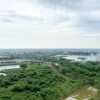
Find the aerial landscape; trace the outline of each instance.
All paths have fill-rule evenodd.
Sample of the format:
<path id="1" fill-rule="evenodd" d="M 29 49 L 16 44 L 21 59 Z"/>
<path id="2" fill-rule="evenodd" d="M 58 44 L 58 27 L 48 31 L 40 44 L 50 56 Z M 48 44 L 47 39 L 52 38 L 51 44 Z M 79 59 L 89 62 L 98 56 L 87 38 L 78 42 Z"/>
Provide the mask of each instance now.
<path id="1" fill-rule="evenodd" d="M 100 100 L 100 0 L 0 0 L 0 100 Z"/>
<path id="2" fill-rule="evenodd" d="M 100 49 L 72 49 L 6 49 L 4 50 L 0 50 L 0 100 L 19 100 L 17 99 L 24 100 L 75 100 L 99 100 L 100 96 Z M 98 57 L 97 60 L 94 58 Z M 75 60 L 74 58 L 75 55 Z"/>

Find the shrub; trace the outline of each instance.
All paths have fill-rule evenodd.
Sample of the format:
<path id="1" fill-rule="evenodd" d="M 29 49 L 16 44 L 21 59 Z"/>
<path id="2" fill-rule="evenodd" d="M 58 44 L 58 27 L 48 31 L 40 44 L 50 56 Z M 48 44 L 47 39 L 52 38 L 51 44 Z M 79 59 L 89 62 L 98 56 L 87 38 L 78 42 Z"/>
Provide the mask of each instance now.
<path id="1" fill-rule="evenodd" d="M 30 92 L 35 92 L 40 91 L 40 87 L 38 86 L 26 85 L 25 86 L 25 90 L 32 91 Z"/>
<path id="2" fill-rule="evenodd" d="M 27 68 L 27 64 L 21 64 L 20 67 L 23 68 Z"/>
<path id="3" fill-rule="evenodd" d="M 22 86 L 18 85 L 16 86 L 14 86 L 12 90 L 14 92 L 20 92 L 24 91 L 24 88 Z"/>

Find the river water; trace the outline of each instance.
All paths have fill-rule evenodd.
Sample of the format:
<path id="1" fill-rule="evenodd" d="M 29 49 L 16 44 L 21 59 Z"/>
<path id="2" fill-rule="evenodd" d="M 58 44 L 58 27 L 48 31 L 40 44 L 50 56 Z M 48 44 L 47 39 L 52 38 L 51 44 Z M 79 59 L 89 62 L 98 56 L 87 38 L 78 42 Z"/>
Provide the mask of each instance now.
<path id="1" fill-rule="evenodd" d="M 63 58 L 75 61 L 96 61 L 100 62 L 100 55 L 91 55 L 93 54 L 87 56 L 85 55 L 68 55 L 65 57 L 63 57 Z"/>
<path id="2" fill-rule="evenodd" d="M 20 65 L 11 65 L 9 66 L 0 66 L 0 71 L 8 69 L 13 69 L 20 68 Z"/>

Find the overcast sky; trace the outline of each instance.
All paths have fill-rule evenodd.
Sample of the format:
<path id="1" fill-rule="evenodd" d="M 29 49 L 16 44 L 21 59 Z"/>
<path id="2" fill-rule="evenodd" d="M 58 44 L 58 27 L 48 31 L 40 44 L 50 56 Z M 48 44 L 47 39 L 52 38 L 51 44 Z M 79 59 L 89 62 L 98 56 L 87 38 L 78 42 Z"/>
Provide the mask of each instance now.
<path id="1" fill-rule="evenodd" d="M 100 0 L 0 0 L 0 48 L 100 48 Z"/>

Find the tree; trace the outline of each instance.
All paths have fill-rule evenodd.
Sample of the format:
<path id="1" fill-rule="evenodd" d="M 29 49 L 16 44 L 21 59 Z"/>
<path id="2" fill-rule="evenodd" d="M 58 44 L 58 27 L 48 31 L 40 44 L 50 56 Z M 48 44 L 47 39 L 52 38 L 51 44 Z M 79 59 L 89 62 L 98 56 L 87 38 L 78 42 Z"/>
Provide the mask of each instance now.
<path id="1" fill-rule="evenodd" d="M 21 64 L 20 67 L 24 69 L 27 68 L 27 64 Z"/>

